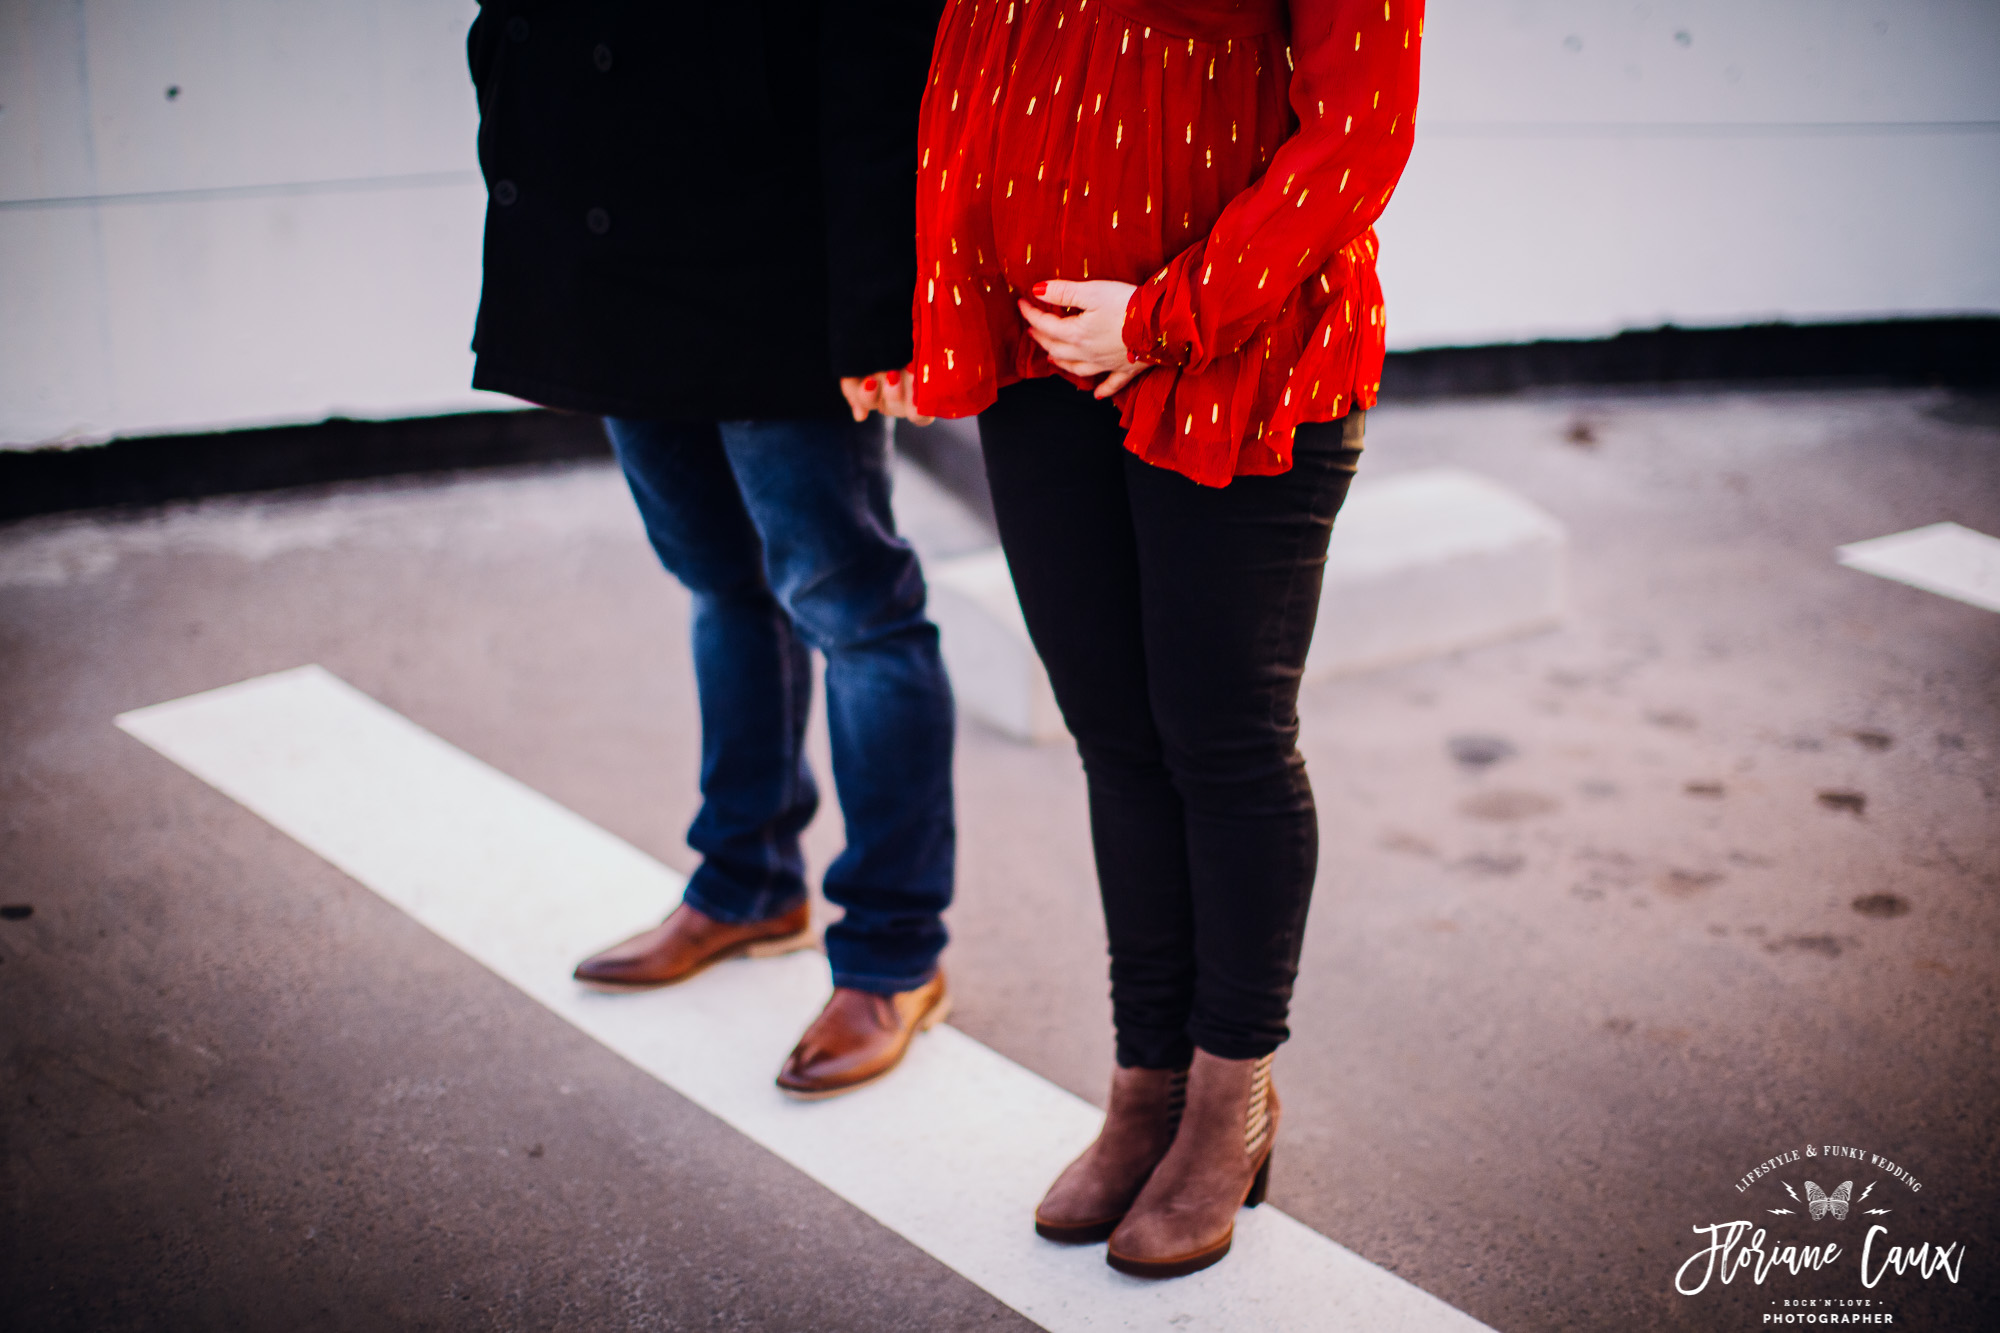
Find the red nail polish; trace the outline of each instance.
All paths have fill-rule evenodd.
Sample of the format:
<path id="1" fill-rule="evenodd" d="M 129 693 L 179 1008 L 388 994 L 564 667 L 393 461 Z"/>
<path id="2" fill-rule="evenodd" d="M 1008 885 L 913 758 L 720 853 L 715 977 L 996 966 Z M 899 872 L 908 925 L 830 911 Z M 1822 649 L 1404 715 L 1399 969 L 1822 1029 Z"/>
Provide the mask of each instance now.
<path id="1" fill-rule="evenodd" d="M 888 384 L 892 387 L 897 386 L 900 381 L 900 373 L 895 370 L 890 370 L 885 373 L 885 378 Z"/>
<path id="2" fill-rule="evenodd" d="M 1036 297 L 1042 297 L 1046 294 L 1047 286 L 1047 282 L 1037 282 L 1031 289 L 1032 294 Z"/>
<path id="3" fill-rule="evenodd" d="M 864 391 L 871 392 L 875 391 L 877 387 L 877 383 L 875 379 L 871 377 L 863 381 L 862 387 Z"/>

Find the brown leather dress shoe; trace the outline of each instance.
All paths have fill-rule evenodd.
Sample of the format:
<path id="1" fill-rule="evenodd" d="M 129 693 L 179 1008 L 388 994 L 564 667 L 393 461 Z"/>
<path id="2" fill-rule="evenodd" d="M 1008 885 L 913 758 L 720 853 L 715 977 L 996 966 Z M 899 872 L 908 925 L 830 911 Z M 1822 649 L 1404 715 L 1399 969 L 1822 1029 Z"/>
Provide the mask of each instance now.
<path id="1" fill-rule="evenodd" d="M 816 942 L 810 926 L 810 903 L 802 901 L 792 912 L 758 922 L 735 924 L 719 922 L 683 902 L 659 925 L 581 962 L 574 971 L 576 980 L 595 989 L 615 991 L 650 989 L 683 981 L 714 964 L 738 956 L 769 956 L 813 947 Z"/>
<path id="2" fill-rule="evenodd" d="M 1035 1229 L 1044 1239 L 1071 1244 L 1095 1243 L 1109 1238 L 1173 1142 L 1185 1101 L 1187 1070 L 1158 1070 L 1118 1067 L 1114 1071 L 1105 1121 L 1097 1140 L 1061 1174 L 1035 1211 Z"/>
<path id="3" fill-rule="evenodd" d="M 1186 1108 L 1172 1145 L 1111 1237 L 1106 1259 L 1114 1269 L 1134 1276 L 1164 1278 L 1200 1271 L 1220 1260 L 1229 1252 L 1237 1209 L 1263 1202 L 1280 1108 L 1270 1080 L 1271 1055 L 1253 1060 L 1225 1060 L 1197 1049 L 1189 1072 Z"/>
<path id="4" fill-rule="evenodd" d="M 935 1026 L 948 1016 L 950 1003 L 944 975 L 940 970 L 929 982 L 911 990 L 885 995 L 837 987 L 819 1016 L 805 1032 L 780 1071 L 776 1083 L 787 1095 L 804 1100 L 819 1100 L 860 1088 L 885 1076 L 900 1062 L 915 1034 Z"/>

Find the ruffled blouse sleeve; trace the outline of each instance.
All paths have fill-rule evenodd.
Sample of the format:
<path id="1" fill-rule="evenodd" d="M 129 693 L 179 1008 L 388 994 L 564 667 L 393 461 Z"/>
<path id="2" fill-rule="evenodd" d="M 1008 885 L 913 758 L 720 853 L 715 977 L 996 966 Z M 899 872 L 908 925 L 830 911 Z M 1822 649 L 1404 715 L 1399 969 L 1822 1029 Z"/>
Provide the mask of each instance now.
<path id="1" fill-rule="evenodd" d="M 1368 230 L 1383 211 L 1409 157 L 1417 95 L 1424 6 L 1421 0 L 1291 0 L 1290 103 L 1299 128 L 1274 154 L 1267 172 L 1228 204 L 1207 236 L 1178 255 L 1134 293 L 1127 310 L 1124 339 L 1135 358 L 1195 376 L 1246 346 L 1262 328 L 1300 299 L 1332 297 L 1358 268 L 1372 271 L 1373 249 Z M 1350 292 L 1344 321 L 1352 328 L 1359 316 L 1380 325 L 1380 308 L 1356 312 Z M 1171 395 L 1158 372 L 1142 376 L 1133 389 L 1153 379 L 1146 398 Z M 1327 419 L 1339 410 L 1310 414 L 1287 402 L 1290 420 Z M 1282 431 L 1289 454 L 1289 420 Z"/>

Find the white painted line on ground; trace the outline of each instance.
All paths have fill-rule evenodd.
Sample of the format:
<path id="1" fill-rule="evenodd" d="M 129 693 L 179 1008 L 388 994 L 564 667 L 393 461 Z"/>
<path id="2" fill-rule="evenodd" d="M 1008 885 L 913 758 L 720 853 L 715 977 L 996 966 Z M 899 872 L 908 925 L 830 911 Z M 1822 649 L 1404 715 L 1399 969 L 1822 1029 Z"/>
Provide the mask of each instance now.
<path id="1" fill-rule="evenodd" d="M 303 667 L 121 715 L 120 727 L 254 811 L 573 1024 L 1048 1330 L 1478 1330 L 1485 1326 L 1268 1206 L 1240 1215 L 1234 1253 L 1218 1268 L 1162 1284 L 1125 1278 L 1106 1267 L 1101 1246 L 1066 1248 L 1038 1240 L 1029 1225 L 1033 1206 L 1052 1177 L 1095 1134 L 1096 1109 L 947 1026 L 921 1037 L 894 1078 L 831 1103 L 796 1104 L 773 1087 L 773 1072 L 829 991 L 824 960 L 815 954 L 725 964 L 680 987 L 634 996 L 586 993 L 568 975 L 577 957 L 656 921 L 682 890 L 677 874 L 551 800 L 465 754 L 317 667 Z"/>
<path id="2" fill-rule="evenodd" d="M 1912 530 L 1841 546 L 1836 553 L 1840 564 L 2000 613 L 2000 539 L 1947 521 Z"/>

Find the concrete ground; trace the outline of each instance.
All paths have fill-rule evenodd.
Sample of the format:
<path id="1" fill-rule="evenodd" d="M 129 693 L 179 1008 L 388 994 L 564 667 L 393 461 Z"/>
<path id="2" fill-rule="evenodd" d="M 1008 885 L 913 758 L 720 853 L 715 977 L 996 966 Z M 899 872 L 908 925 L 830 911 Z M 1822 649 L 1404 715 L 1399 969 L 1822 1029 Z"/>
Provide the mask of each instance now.
<path id="1" fill-rule="evenodd" d="M 1271 1194 L 1293 1216 L 1499 1329 L 1751 1328 L 1782 1299 L 1833 1294 L 1873 1299 L 1907 1328 L 1998 1325 L 2000 1003 L 2000 616 L 1834 565 L 1834 546 L 1946 519 L 2000 534 L 2000 414 L 1993 401 L 1911 391 L 1582 394 L 1383 408 L 1371 417 L 1365 475 L 1446 462 L 1494 476 L 1557 514 L 1574 539 L 1574 617 L 1559 632 L 1309 688 L 1301 705 L 1324 852 L 1290 1043 L 1276 1066 L 1287 1109 Z M 1032 1327 L 964 1279 L 591 1041 L 260 820 L 111 726 L 117 712 L 314 661 L 464 749 L 685 871 L 696 740 L 684 596 L 654 565 L 614 474 L 589 465 L 206 503 L 144 514 L 35 520 L 0 528 L 0 902 L 0 990 L 0 1321 L 17 1328 L 524 1328 L 963 1329 Z M 1069 746 L 1023 747 L 968 721 L 960 726 L 961 875 L 950 956 L 958 1027 L 1081 1096 L 1101 1099 L 1111 1051 L 1080 774 Z M 1753 1166 L 1803 1144 L 1849 1144 L 1893 1158 L 1924 1185 L 1882 1184 L 1895 1242 L 1965 1242 L 1960 1281 L 1891 1276 L 1872 1291 L 1787 1276 L 1675 1295 L 1692 1225 L 1768 1213 L 1776 1185 L 1735 1188 Z M 898 501 L 932 550 L 978 537 L 914 474 Z M 841 845 L 830 806 L 809 835 L 821 867 Z"/>

